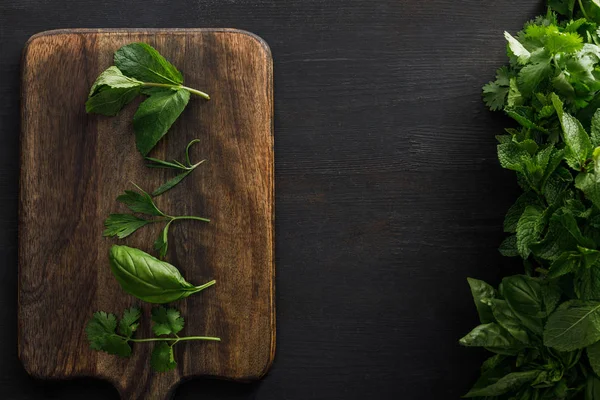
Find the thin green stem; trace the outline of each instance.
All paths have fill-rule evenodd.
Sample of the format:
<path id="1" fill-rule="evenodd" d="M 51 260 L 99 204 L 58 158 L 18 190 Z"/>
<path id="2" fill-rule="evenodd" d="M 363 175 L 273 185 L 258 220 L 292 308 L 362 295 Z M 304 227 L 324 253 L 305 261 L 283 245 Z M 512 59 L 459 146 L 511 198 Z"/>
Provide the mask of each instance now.
<path id="1" fill-rule="evenodd" d="M 168 84 L 149 82 L 144 82 L 142 86 L 149 87 L 158 87 L 176 89 L 184 89 L 190 92 L 206 99 L 206 100 L 210 100 L 210 96 L 206 93 L 196 89 L 181 85 Z"/>
<path id="2" fill-rule="evenodd" d="M 206 93 L 199 90 L 198 90 L 181 85 L 181 88 L 188 90 L 189 92 L 197 95 L 207 100 L 210 100 L 210 96 Z"/>
<path id="3" fill-rule="evenodd" d="M 190 336 L 188 337 L 182 337 L 174 338 L 170 337 L 162 338 L 156 338 L 134 339 L 127 339 L 128 341 L 133 342 L 139 343 L 146 342 L 169 341 L 179 342 L 180 341 L 200 340 L 213 341 L 221 341 L 221 339 L 217 337 L 195 336 Z"/>
<path id="4" fill-rule="evenodd" d="M 210 222 L 210 219 L 205 218 L 201 217 L 191 216 L 180 216 L 176 217 L 170 217 L 174 220 L 179 220 L 188 219 L 201 221 L 206 222 Z"/>
<path id="5" fill-rule="evenodd" d="M 588 17 L 583 6 L 582 1 L 583 0 L 578 0 L 578 3 L 580 7 L 582 13 L 584 17 L 584 18 L 588 19 Z"/>
<path id="6" fill-rule="evenodd" d="M 216 284 L 216 280 L 212 280 L 200 286 L 196 286 L 195 289 L 197 289 L 199 291 L 203 290 L 207 288 Z"/>

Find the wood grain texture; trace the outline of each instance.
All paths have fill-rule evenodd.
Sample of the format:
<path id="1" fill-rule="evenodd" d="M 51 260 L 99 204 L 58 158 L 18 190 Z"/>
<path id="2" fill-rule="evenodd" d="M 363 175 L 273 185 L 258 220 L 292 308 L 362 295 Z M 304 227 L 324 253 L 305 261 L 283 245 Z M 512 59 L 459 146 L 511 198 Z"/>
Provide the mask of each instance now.
<path id="1" fill-rule="evenodd" d="M 114 384 L 124 399 L 166 399 L 182 380 L 201 375 L 249 382 L 264 376 L 274 359 L 275 343 L 273 222 L 274 215 L 272 59 L 267 45 L 255 35 L 233 30 L 71 30 L 47 32 L 34 36 L 27 44 L 23 55 L 20 205 L 19 212 L 19 356 L 29 374 L 42 378 L 100 377 Z M 95 310 L 121 313 L 126 307 L 141 303 L 123 292 L 110 272 L 107 249 L 118 241 L 150 252 L 161 226 L 145 227 L 123 241 L 102 238 L 103 221 L 110 212 L 125 211 L 114 199 L 134 182 L 150 192 L 174 175 L 171 170 L 148 169 L 135 147 L 131 120 L 139 100 L 113 118 L 86 114 L 84 104 L 90 87 L 99 73 L 112 64 L 113 51 L 134 40 L 148 42 L 184 73 L 185 84 L 211 93 L 211 102 L 195 97 L 151 155 L 162 159 L 183 158 L 186 143 L 197 137 L 202 141 L 191 149 L 193 160 L 208 159 L 184 181 L 156 200 L 160 208 L 172 215 L 199 215 L 212 219 L 210 224 L 194 221 L 173 223 L 167 260 L 180 268 L 187 280 L 198 285 L 215 278 L 218 285 L 175 304 L 186 318 L 185 334 L 221 337 L 222 343 L 189 342 L 176 345 L 177 370 L 161 374 L 150 372 L 149 362 L 152 345 L 135 344 L 132 359 L 123 359 L 90 350 L 83 328 Z M 143 322 L 139 337 L 150 336 L 149 305 L 143 305 Z"/>

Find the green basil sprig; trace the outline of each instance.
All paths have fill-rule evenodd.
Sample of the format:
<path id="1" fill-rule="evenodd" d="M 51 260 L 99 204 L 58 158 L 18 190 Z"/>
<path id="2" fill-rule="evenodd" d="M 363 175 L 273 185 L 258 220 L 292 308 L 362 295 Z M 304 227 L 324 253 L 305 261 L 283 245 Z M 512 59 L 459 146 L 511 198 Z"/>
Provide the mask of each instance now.
<path id="1" fill-rule="evenodd" d="M 113 245 L 110 250 L 110 263 L 113 274 L 125 292 L 145 302 L 163 304 L 182 299 L 199 292 L 215 284 L 215 279 L 198 287 L 186 281 L 177 268 L 148 254 L 141 250 L 125 246 Z"/>

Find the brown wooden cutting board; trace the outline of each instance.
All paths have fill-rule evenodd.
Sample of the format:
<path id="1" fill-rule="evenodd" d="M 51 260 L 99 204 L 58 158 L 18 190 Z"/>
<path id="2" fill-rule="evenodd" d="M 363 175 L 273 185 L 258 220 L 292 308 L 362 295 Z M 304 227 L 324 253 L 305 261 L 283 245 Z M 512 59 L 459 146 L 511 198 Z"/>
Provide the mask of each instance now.
<path id="1" fill-rule="evenodd" d="M 65 30 L 40 33 L 27 42 L 23 58 L 20 204 L 19 215 L 19 272 L 18 347 L 20 358 L 29 374 L 42 378 L 96 377 L 110 381 L 125 399 L 168 399 L 181 381 L 198 375 L 251 382 L 265 375 L 274 358 L 275 341 L 273 224 L 274 220 L 272 59 L 266 43 L 248 32 L 223 29 L 162 29 L 158 30 Z M 133 305 L 142 305 L 143 321 L 137 337 L 151 337 L 149 306 L 124 293 L 110 272 L 107 250 L 115 243 L 138 247 L 153 254 L 152 245 L 162 227 L 157 224 L 143 228 L 124 240 L 102 238 L 103 222 L 109 213 L 127 211 L 114 199 L 134 182 L 150 192 L 175 174 L 171 170 L 149 169 L 135 148 L 132 118 L 140 99 L 127 106 L 116 118 L 86 114 L 84 105 L 89 90 L 97 75 L 112 64 L 113 51 L 136 40 L 150 43 L 183 73 L 186 85 L 210 93 L 210 102 L 193 96 L 184 112 L 150 155 L 158 158 L 183 160 L 185 145 L 194 138 L 202 140 L 191 149 L 192 162 L 208 159 L 175 188 L 156 199 L 160 208 L 170 215 L 197 215 L 211 218 L 210 224 L 187 220 L 172 225 L 166 260 L 178 267 L 187 280 L 198 285 L 215 278 L 218 284 L 175 304 L 187 321 L 182 334 L 218 336 L 223 342 L 185 342 L 175 346 L 177 370 L 160 374 L 150 371 L 151 344 L 135 344 L 130 360 L 90 350 L 83 327 L 96 310 L 118 313 Z"/>

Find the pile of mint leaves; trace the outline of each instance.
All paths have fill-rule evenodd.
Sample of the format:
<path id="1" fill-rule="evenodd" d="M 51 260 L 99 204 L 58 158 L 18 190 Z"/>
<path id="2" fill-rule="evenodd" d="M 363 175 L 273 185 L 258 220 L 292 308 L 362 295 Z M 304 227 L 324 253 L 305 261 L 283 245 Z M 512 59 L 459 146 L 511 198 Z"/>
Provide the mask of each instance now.
<path id="1" fill-rule="evenodd" d="M 478 279 L 468 279 L 481 323 L 459 341 L 464 346 L 483 347 L 494 354 L 482 364 L 480 377 L 464 398 L 520 400 L 563 399 L 600 400 L 600 109 L 600 0 L 549 0 L 546 14 L 526 23 L 521 31 L 515 34 L 505 33 L 509 63 L 496 71 L 496 79 L 483 87 L 484 101 L 492 111 L 501 111 L 514 120 L 513 126 L 498 136 L 498 157 L 502 167 L 515 171 L 522 193 L 507 213 L 504 224 L 507 237 L 499 247 L 502 255 L 523 259 L 524 274 L 505 277 L 497 289 Z"/>

